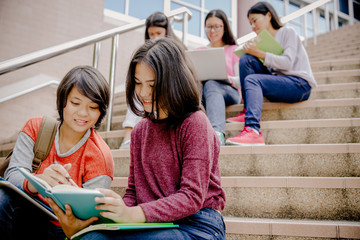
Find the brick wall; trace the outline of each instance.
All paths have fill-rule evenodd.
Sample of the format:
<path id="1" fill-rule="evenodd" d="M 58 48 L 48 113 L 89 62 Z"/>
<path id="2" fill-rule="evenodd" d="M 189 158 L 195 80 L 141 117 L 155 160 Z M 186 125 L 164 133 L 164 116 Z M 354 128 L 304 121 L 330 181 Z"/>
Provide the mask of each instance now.
<path id="1" fill-rule="evenodd" d="M 95 34 L 116 27 L 104 22 L 103 10 L 104 6 L 104 0 L 29 0 L 0 0 L 0 62 L 80 38 Z M 36 115 L 43 115 L 55 113 L 54 104 L 48 103 L 55 100 L 52 89 L 48 89 L 0 104 L 0 113 L 5 116 L 0 118 L 0 140 L 4 140 L 18 131 L 29 117 Z M 6 74 L 0 75 L 0 87 L 6 86 L 40 74 L 45 74 L 51 76 L 55 79 L 60 79 L 73 67 L 77 65 L 92 65 L 93 46 L 88 46 L 72 52 Z M 115 85 L 118 86 L 124 83 L 129 60 L 135 48 L 143 43 L 143 29 L 120 35 Z M 99 69 L 108 80 L 111 45 L 111 39 L 102 41 Z M 39 98 L 46 100 L 39 102 Z M 37 105 L 32 107 L 32 103 Z"/>

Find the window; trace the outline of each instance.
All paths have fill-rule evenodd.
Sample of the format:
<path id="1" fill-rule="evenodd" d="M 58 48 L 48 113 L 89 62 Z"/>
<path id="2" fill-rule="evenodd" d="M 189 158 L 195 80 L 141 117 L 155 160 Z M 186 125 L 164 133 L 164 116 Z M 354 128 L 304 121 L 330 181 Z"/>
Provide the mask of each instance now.
<path id="1" fill-rule="evenodd" d="M 140 19 L 145 19 L 154 12 L 159 11 L 163 12 L 164 11 L 163 7 L 164 5 L 163 0 L 150 0 L 152 1 L 144 0 L 132 0 L 130 1 L 129 2 L 129 15 Z"/>
<path id="2" fill-rule="evenodd" d="M 121 13 L 125 14 L 125 0 L 105 0 L 105 8 L 108 9 Z"/>
<path id="3" fill-rule="evenodd" d="M 202 28 L 201 19 L 201 15 L 200 11 L 189 7 L 186 7 L 192 12 L 192 16 L 188 24 L 188 33 L 193 35 L 200 36 L 201 32 L 201 26 Z M 177 30 L 182 31 L 182 23 L 178 22 L 174 22 L 173 25 L 174 29 Z M 172 3 L 171 6 L 171 10 L 177 9 L 184 6 L 181 5 L 176 3 Z"/>

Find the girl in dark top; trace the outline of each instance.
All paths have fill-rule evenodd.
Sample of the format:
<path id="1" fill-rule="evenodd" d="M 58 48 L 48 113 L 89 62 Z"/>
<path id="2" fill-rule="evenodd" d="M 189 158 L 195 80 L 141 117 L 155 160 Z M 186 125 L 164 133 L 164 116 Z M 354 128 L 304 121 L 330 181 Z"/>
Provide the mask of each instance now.
<path id="1" fill-rule="evenodd" d="M 220 212 L 225 208 L 225 193 L 221 186 L 221 178 L 218 162 L 220 143 L 215 132 L 201 108 L 200 98 L 193 70 L 185 53 L 184 48 L 171 38 L 160 38 L 155 40 L 149 40 L 136 51 L 131 61 L 127 77 L 126 95 L 130 108 L 135 114 L 144 116 L 143 120 L 136 125 L 131 136 L 131 155 L 130 170 L 126 192 L 123 198 L 111 190 L 99 189 L 107 197 L 94 199 L 104 205 L 98 205 L 97 209 L 108 210 L 101 215 L 116 222 L 128 223 L 153 222 L 173 222 L 179 225 L 179 228 L 159 230 L 129 231 L 101 231 L 88 233 L 81 239 L 225 239 L 225 226 Z M 81 229 L 81 220 L 74 218 L 68 209 L 66 214 L 52 204 L 65 232 L 69 237 Z M 138 108 L 139 104 L 143 106 L 143 110 Z"/>

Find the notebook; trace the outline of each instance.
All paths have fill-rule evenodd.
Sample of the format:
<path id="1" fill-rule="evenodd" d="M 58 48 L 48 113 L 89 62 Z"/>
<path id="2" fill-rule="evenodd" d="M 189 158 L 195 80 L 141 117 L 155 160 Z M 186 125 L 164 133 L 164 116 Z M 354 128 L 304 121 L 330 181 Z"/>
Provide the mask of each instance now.
<path id="1" fill-rule="evenodd" d="M 225 48 L 207 48 L 209 49 L 188 50 L 187 53 L 194 66 L 197 73 L 200 81 L 211 80 L 221 80 L 228 81 L 227 69 L 225 57 Z"/>
<path id="2" fill-rule="evenodd" d="M 283 48 L 276 40 L 267 30 L 263 30 L 254 40 L 255 44 L 257 45 L 259 49 L 263 51 L 272 53 L 277 55 L 281 55 L 282 54 L 284 50 Z M 242 48 L 244 46 L 240 46 L 233 52 L 239 57 L 246 53 L 244 51 Z"/>

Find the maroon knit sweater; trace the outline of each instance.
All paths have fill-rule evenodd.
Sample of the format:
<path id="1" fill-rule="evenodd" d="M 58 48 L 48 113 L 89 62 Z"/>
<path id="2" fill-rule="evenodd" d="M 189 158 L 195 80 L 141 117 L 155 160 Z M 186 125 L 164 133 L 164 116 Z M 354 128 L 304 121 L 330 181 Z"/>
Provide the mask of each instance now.
<path id="1" fill-rule="evenodd" d="M 221 186 L 221 179 L 218 161 L 220 146 L 218 139 L 206 116 L 201 110 L 190 115 L 183 123 L 176 128 L 171 130 L 167 129 L 165 123 L 155 123 L 148 119 L 143 120 L 135 126 L 131 136 L 131 159 L 128 186 L 124 196 L 124 200 L 127 206 L 140 206 L 145 214 L 147 222 L 166 222 L 181 219 L 191 215 L 203 208 L 211 208 L 222 211 L 225 204 L 225 193 Z"/>

